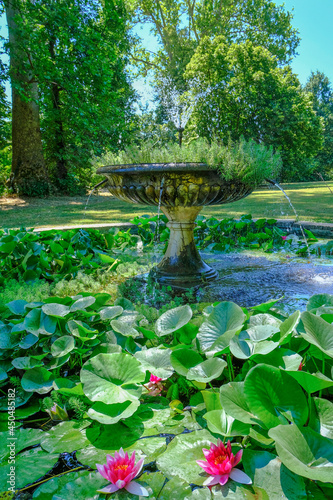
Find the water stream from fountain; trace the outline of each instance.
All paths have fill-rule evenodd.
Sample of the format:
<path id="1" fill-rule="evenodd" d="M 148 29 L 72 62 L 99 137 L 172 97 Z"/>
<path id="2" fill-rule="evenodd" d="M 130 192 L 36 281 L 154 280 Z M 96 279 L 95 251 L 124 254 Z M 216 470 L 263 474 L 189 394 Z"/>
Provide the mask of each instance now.
<path id="1" fill-rule="evenodd" d="M 287 200 L 295 215 L 295 222 L 298 222 L 302 235 L 305 244 L 307 249 L 307 253 L 309 258 L 311 257 L 308 243 L 303 227 L 299 222 L 299 218 L 298 214 L 289 197 L 284 190 L 277 182 L 273 181 L 272 182 L 283 194 Z"/>
<path id="2" fill-rule="evenodd" d="M 105 179 L 93 187 L 87 199 L 84 210 L 86 210 L 89 203 L 91 197 L 95 190 L 96 189 L 100 186 L 106 183 L 107 181 L 107 179 Z"/>

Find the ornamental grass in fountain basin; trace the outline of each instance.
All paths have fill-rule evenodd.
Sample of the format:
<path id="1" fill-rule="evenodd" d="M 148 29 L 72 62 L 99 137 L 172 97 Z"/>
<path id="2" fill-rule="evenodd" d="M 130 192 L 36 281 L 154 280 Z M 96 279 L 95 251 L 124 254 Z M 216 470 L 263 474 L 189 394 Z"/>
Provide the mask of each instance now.
<path id="1" fill-rule="evenodd" d="M 150 274 L 154 280 L 174 288 L 188 288 L 217 277 L 217 272 L 203 261 L 195 246 L 193 231 L 196 219 L 203 206 L 231 203 L 247 196 L 266 178 L 277 176 L 281 162 L 279 155 L 261 145 L 242 139 L 237 143 L 230 142 L 225 146 L 201 139 L 181 147 L 175 144 L 169 144 L 162 148 L 156 148 L 149 144 L 142 148 L 132 147 L 110 158 L 112 165 L 100 167 L 97 172 L 106 176 L 108 189 L 114 196 L 131 203 L 158 205 L 167 217 L 170 230 L 169 245 L 161 262 L 153 268 Z"/>

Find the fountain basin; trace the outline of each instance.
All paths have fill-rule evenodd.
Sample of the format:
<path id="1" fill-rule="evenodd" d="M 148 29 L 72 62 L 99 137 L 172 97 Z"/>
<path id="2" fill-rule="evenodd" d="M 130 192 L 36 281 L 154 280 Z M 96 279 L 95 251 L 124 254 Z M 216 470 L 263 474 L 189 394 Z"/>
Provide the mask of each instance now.
<path id="1" fill-rule="evenodd" d="M 133 203 L 159 206 L 168 219 L 167 225 L 170 229 L 170 236 L 167 250 L 160 263 L 151 270 L 151 277 L 162 284 L 176 288 L 188 288 L 198 285 L 202 282 L 213 280 L 217 277 L 217 272 L 203 261 L 195 245 L 193 232 L 196 217 L 204 206 L 231 203 L 247 196 L 255 189 L 237 179 L 227 181 L 221 178 L 217 171 L 202 163 L 167 163 L 165 164 L 138 164 L 105 166 L 98 169 L 97 173 L 105 175 L 108 181 L 106 185 L 111 194 L 122 200 Z"/>

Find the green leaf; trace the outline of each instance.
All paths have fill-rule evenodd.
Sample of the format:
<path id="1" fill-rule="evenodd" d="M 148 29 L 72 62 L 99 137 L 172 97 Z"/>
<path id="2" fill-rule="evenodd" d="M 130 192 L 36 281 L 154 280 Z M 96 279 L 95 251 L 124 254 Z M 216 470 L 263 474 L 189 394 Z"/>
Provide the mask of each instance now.
<path id="1" fill-rule="evenodd" d="M 245 378 L 244 387 L 244 393 L 246 400 L 251 412 L 257 416 L 263 423 L 268 428 L 274 427 L 282 423 L 286 425 L 291 421 L 302 426 L 306 422 L 308 415 L 308 408 L 306 399 L 302 390 L 296 381 L 289 375 L 282 370 L 265 364 L 260 364 L 251 369 Z"/>
<path id="2" fill-rule="evenodd" d="M 204 361 L 189 369 L 185 377 L 189 380 L 194 380 L 200 382 L 207 383 L 219 377 L 222 373 L 224 369 L 227 365 L 226 361 L 225 361 L 220 358 L 214 357 L 216 358 L 211 358 Z"/>
<path id="3" fill-rule="evenodd" d="M 45 432 L 41 440 L 41 445 L 44 450 L 50 453 L 55 453 L 66 452 L 70 453 L 75 450 L 80 449 L 90 444 L 86 437 L 86 432 L 85 428 L 90 423 L 83 425 L 74 421 L 66 421 L 60 423 L 53 427 L 47 432 Z"/>
<path id="4" fill-rule="evenodd" d="M 247 448 L 243 454 L 242 460 L 245 472 L 249 475 L 256 486 L 267 490 L 270 499 L 289 500 L 299 500 L 307 498 L 304 480 L 299 476 L 294 474 L 283 465 L 278 457 L 266 451 L 253 451 Z"/>
<path id="5" fill-rule="evenodd" d="M 110 320 L 122 314 L 123 310 L 124 309 L 120 306 L 110 306 L 102 309 L 99 313 L 102 321 L 110 319 Z"/>
<path id="6" fill-rule="evenodd" d="M 319 307 L 325 306 L 332 307 L 333 305 L 333 295 L 325 294 L 317 294 L 312 296 L 309 300 L 307 304 L 307 311 L 311 311 L 311 312 L 315 313 L 316 309 L 321 308 Z"/>
<path id="7" fill-rule="evenodd" d="M 149 371 L 150 373 L 163 379 L 167 379 L 173 374 L 174 370 L 171 364 L 170 356 L 172 352 L 171 349 L 166 349 L 159 347 L 153 347 L 155 348 L 146 349 L 135 353 L 134 357 L 140 361 L 145 370 Z"/>
<path id="8" fill-rule="evenodd" d="M 333 381 L 321 373 L 319 372 L 316 374 L 311 374 L 307 372 L 301 371 L 287 371 L 287 373 L 295 379 L 305 391 L 309 393 L 313 393 L 324 389 L 329 387 L 333 387 Z"/>
<path id="9" fill-rule="evenodd" d="M 192 308 L 188 305 L 184 305 L 167 311 L 161 315 L 158 319 L 155 324 L 155 331 L 158 336 L 164 336 L 172 333 L 179 329 L 188 323 L 192 317 Z"/>
<path id="10" fill-rule="evenodd" d="M 58 317 L 64 317 L 69 314 L 71 309 L 67 306 L 62 304 L 56 303 L 47 303 L 42 306 L 42 310 L 46 315 Z"/>
<path id="11" fill-rule="evenodd" d="M 301 332 L 301 334 L 309 343 L 313 344 L 326 354 L 331 357 L 333 357 L 333 325 L 329 324 L 323 319 L 309 312 L 303 312 L 301 318 L 303 322 L 306 333 Z"/>
<path id="12" fill-rule="evenodd" d="M 131 337 L 135 338 L 139 336 L 140 332 L 136 329 L 129 323 L 126 321 L 122 321 L 121 319 L 119 320 L 112 320 L 111 322 L 111 326 L 115 332 L 119 333 L 127 337 Z"/>
<path id="13" fill-rule="evenodd" d="M 70 308 L 70 312 L 74 312 L 78 310 L 83 310 L 95 303 L 96 299 L 94 297 L 90 296 L 86 297 L 84 297 L 77 300 L 72 304 Z"/>
<path id="14" fill-rule="evenodd" d="M 181 375 L 186 376 L 190 368 L 195 366 L 203 361 L 203 358 L 196 352 L 185 348 L 181 348 L 183 349 L 178 349 L 172 352 L 170 358 L 171 363 L 174 369 Z"/>
<path id="15" fill-rule="evenodd" d="M 126 401 L 122 403 L 106 404 L 102 402 L 96 402 L 87 412 L 89 417 L 100 422 L 104 424 L 112 424 L 116 423 L 120 420 L 123 420 L 131 416 L 136 411 L 140 404 L 139 399 L 134 401 Z"/>
<path id="16" fill-rule="evenodd" d="M 270 429 L 269 434 L 275 441 L 276 449 L 279 457 L 286 467 L 296 474 L 314 480 L 331 483 L 333 475 L 333 451 L 332 440 L 322 436 L 308 427 L 300 428 L 293 424 L 288 426 L 280 425 L 274 428 Z"/>
<path id="17" fill-rule="evenodd" d="M 207 421 L 208 427 L 211 432 L 215 434 L 216 433 L 226 437 L 237 436 L 247 436 L 250 431 L 250 425 L 239 421 L 228 415 L 227 415 L 223 409 L 219 410 L 213 410 L 206 413 L 204 417 Z"/>
<path id="18" fill-rule="evenodd" d="M 24 452 L 17 456 L 15 462 L 15 486 L 17 489 L 22 488 L 40 478 L 48 472 L 58 460 L 59 454 L 57 453 L 53 454 L 45 452 L 39 448 L 35 448 Z M 10 468 L 10 464 L 6 461 L 0 465 L 0 485 L 6 485 Z"/>
<path id="19" fill-rule="evenodd" d="M 297 326 L 299 322 L 301 313 L 299 312 L 301 311 L 295 311 L 292 315 L 287 318 L 280 326 L 280 335 L 279 344 L 283 344 L 289 341 L 289 339 L 292 334 L 292 333 Z"/>
<path id="20" fill-rule="evenodd" d="M 54 477 L 37 487 L 33 494 L 32 498 L 35 500 L 54 500 L 54 495 L 60 492 L 61 488 L 66 484 L 74 481 L 80 477 L 87 478 L 91 472 L 82 470 L 82 471 L 68 473 L 58 477 Z M 100 475 L 101 481 L 101 485 L 104 485 L 105 479 Z"/>
<path id="21" fill-rule="evenodd" d="M 232 382 L 221 386 L 220 391 L 220 399 L 222 407 L 226 412 L 227 414 L 240 421 L 244 423 L 253 424 L 257 424 L 258 420 L 256 416 L 251 412 L 244 392 L 244 382 Z"/>
<path id="22" fill-rule="evenodd" d="M 264 355 L 257 355 L 252 358 L 257 364 L 262 363 L 268 364 L 273 366 L 287 370 L 297 371 L 299 367 L 303 357 L 293 351 L 286 349 L 280 347 L 279 349 L 275 349 L 274 351 Z"/>
<path id="23" fill-rule="evenodd" d="M 222 302 L 216 306 L 212 312 L 199 328 L 199 332 L 197 338 L 203 351 L 209 350 L 216 341 L 223 335 L 230 331 L 234 332 L 240 329 L 246 319 L 246 316 L 240 307 L 232 302 Z"/>
<path id="24" fill-rule="evenodd" d="M 310 420 L 309 425 L 313 430 L 319 433 L 323 436 L 333 440 L 333 403 L 325 399 L 317 398 L 313 398 L 312 401 L 314 405 L 315 410 L 311 416 Z"/>
<path id="25" fill-rule="evenodd" d="M 189 483 L 193 483 L 201 486 L 207 476 L 201 474 L 202 470 L 195 460 L 204 459 L 202 448 L 210 448 L 211 443 L 216 444 L 216 440 L 207 430 L 202 430 L 186 434 L 182 434 L 174 438 L 168 446 L 166 451 L 157 459 L 157 463 L 158 469 L 170 478 L 177 477 Z"/>
<path id="26" fill-rule="evenodd" d="M 48 392 L 52 389 L 52 385 L 54 378 L 53 374 L 49 371 L 43 367 L 38 367 L 26 371 L 23 376 L 21 380 L 21 384 L 23 389 L 27 392 L 36 392 L 40 394 L 44 394 Z"/>
<path id="27" fill-rule="evenodd" d="M 59 357 L 64 356 L 73 350 L 75 346 L 75 342 L 73 337 L 71 336 L 63 336 L 59 338 L 55 340 L 55 341 L 51 346 L 51 352 L 54 358 L 55 357 Z"/>
<path id="28" fill-rule="evenodd" d="M 93 401 L 100 401 L 106 404 L 122 403 L 128 401 L 135 401 L 141 396 L 142 388 L 141 384 L 145 379 L 145 371 L 140 362 L 130 355 L 119 353 L 111 354 L 99 354 L 85 363 L 81 371 L 81 380 L 83 384 L 83 390 L 87 397 Z"/>
<path id="29" fill-rule="evenodd" d="M 28 303 L 24 300 L 15 300 L 6 304 L 6 307 L 8 307 L 12 313 L 19 316 L 23 316 L 26 313 L 25 306 Z"/>
<path id="30" fill-rule="evenodd" d="M 65 483 L 66 484 L 61 483 L 61 488 L 57 490 L 51 500 L 76 500 L 80 499 L 99 500 L 105 499 L 105 494 L 101 494 L 97 493 L 97 490 L 101 489 L 110 483 L 97 472 L 90 472 L 87 474 L 80 474 L 77 478 Z M 113 493 L 114 500 L 116 500 Z"/>

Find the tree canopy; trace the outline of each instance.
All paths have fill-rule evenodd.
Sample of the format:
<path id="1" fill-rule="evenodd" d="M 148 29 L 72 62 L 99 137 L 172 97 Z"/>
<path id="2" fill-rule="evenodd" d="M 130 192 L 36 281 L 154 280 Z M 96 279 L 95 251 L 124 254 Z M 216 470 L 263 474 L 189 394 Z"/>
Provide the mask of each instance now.
<path id="1" fill-rule="evenodd" d="M 277 58 L 271 55 L 268 50 L 249 41 L 239 44 L 228 45 L 224 37 L 220 36 L 211 40 L 208 36 L 202 40 L 187 68 L 186 74 L 187 78 L 197 78 L 196 91 L 201 94 L 191 124 L 198 136 L 215 137 L 227 142 L 229 135 L 234 141 L 243 135 L 246 139 L 253 138 L 258 142 L 273 146 L 275 150 L 280 150 L 283 162 L 282 180 L 302 180 L 306 169 L 312 168 L 311 159 L 316 155 L 322 144 L 322 128 L 321 119 L 313 110 L 311 96 L 303 92 L 300 83 L 289 66 L 279 67 Z"/>

